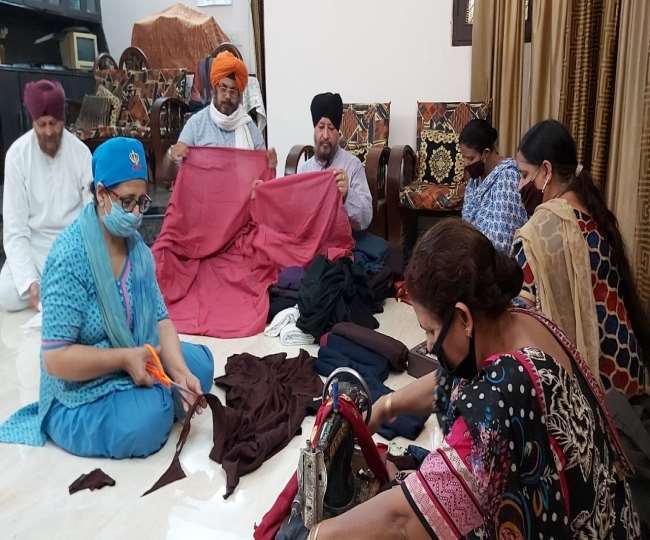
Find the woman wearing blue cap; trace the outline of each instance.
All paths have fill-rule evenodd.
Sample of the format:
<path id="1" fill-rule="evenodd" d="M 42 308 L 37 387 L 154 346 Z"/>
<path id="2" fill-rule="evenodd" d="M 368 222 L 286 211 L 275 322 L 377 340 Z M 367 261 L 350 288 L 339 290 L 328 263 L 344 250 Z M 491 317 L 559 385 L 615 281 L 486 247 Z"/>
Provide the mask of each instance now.
<path id="1" fill-rule="evenodd" d="M 40 394 L 39 401 L 21 409 L 0 427 L 0 441 L 43 446 L 48 437 L 59 446 L 76 455 L 122 458 L 148 455 L 160 449 L 167 439 L 175 417 L 183 415 L 178 403 L 193 399 L 191 395 L 181 396 L 156 383 L 145 367 L 152 357 L 144 345 L 156 346 L 166 372 L 173 381 L 193 393 L 206 393 L 212 385 L 213 359 L 207 347 L 181 343 L 168 313 L 156 280 L 153 258 L 137 230 L 151 202 L 146 193 L 147 169 L 143 145 L 135 139 L 116 137 L 100 145 L 93 155 L 94 203 L 86 206 L 79 217 L 56 240 L 47 259 L 41 284 L 43 312 Z"/>

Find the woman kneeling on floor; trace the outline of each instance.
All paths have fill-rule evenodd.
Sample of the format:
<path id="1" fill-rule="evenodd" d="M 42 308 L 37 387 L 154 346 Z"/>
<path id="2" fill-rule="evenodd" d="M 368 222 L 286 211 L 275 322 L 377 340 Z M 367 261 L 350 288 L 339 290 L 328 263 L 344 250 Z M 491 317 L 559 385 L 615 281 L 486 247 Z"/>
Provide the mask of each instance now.
<path id="1" fill-rule="evenodd" d="M 97 148 L 93 156 L 94 202 L 86 206 L 79 217 L 55 241 L 47 260 L 41 284 L 43 313 L 40 392 L 39 401 L 18 411 L 0 429 L 0 441 L 43 446 L 48 438 L 67 451 L 77 455 L 122 458 L 146 456 L 159 450 L 166 441 L 175 418 L 184 414 L 180 404 L 192 399 L 191 394 L 183 398 L 157 383 L 145 367 L 151 356 L 144 345 L 157 346 L 165 371 L 173 381 L 196 393 L 207 392 L 212 385 L 213 359 L 208 349 L 202 346 L 180 343 L 157 283 L 152 255 L 137 230 L 151 202 L 147 195 L 147 165 L 142 144 L 135 139 L 119 137 L 108 140 Z"/>
<path id="2" fill-rule="evenodd" d="M 420 324 L 427 334 L 428 345 L 454 379 L 446 408 L 445 439 L 404 482 L 337 517 L 317 524 L 310 532 L 310 540 L 373 538 L 567 538 L 571 537 L 640 538 L 639 524 L 625 476 L 630 470 L 603 402 L 603 393 L 573 345 L 553 323 L 536 312 L 509 307 L 522 285 L 522 272 L 514 260 L 496 250 L 488 239 L 469 225 L 454 219 L 443 220 L 426 233 L 414 251 L 407 275 L 407 285 Z M 430 410 L 439 385 L 437 375 L 430 374 L 374 404 L 371 429 L 395 415 Z"/>

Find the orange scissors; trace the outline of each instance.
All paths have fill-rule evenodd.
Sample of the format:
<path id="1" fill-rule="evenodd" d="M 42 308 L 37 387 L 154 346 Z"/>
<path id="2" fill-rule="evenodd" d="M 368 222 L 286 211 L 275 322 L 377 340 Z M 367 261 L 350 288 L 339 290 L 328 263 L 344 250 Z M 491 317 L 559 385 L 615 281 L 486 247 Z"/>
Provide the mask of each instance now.
<path id="1" fill-rule="evenodd" d="M 155 349 L 150 344 L 145 344 L 144 347 L 151 355 L 152 359 L 146 363 L 146 370 L 164 386 L 168 388 L 173 386 L 183 391 L 194 395 L 198 397 L 200 394 L 184 386 L 173 381 L 165 372 L 160 359 Z"/>

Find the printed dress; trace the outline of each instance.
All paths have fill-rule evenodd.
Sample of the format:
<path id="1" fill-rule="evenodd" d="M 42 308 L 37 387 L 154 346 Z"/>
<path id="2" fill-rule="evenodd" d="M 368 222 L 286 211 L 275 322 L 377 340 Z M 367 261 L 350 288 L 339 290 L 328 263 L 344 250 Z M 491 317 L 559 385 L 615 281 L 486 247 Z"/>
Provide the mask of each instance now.
<path id="1" fill-rule="evenodd" d="M 523 205 L 518 189 L 519 179 L 519 173 L 514 160 L 507 158 L 500 162 L 485 179 L 479 182 L 478 179 L 471 179 L 466 186 L 462 211 L 462 218 L 490 239 L 496 249 L 508 253 L 510 252 L 515 231 L 525 224 L 528 219 L 527 211 Z"/>
<path id="2" fill-rule="evenodd" d="M 401 486 L 412 508 L 432 538 L 513 538 L 640 538 L 639 519 L 633 507 L 629 486 L 623 477 L 630 471 L 603 403 L 603 394 L 574 347 L 555 325 L 538 314 L 530 312 L 553 332 L 573 359 L 573 373 L 567 372 L 548 355 L 538 349 L 528 348 L 486 359 L 477 378 L 456 385 L 449 400 L 446 435 L 442 446 L 431 452 L 418 471 L 407 477 Z"/>
<path id="3" fill-rule="evenodd" d="M 599 371 L 605 391 L 614 388 L 630 397 L 648 394 L 650 382 L 647 371 L 642 363 L 640 347 L 634 334 L 620 290 L 620 277 L 617 268 L 611 263 L 611 246 L 606 238 L 598 229 L 595 221 L 589 215 L 574 209 L 578 224 L 587 244 L 591 269 L 591 279 L 596 307 L 599 331 L 600 345 Z M 528 299 L 534 301 L 537 297 L 534 275 L 526 259 L 526 255 L 521 243 L 515 243 L 513 252 L 524 273 L 524 283 L 522 289 Z"/>

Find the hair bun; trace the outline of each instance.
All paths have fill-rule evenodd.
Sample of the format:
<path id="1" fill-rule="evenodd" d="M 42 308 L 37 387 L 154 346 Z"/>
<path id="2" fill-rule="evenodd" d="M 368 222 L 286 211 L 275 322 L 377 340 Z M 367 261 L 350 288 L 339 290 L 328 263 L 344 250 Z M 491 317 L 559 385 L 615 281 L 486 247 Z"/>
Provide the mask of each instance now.
<path id="1" fill-rule="evenodd" d="M 495 267 L 496 281 L 502 292 L 509 300 L 515 297 L 520 293 L 523 283 L 523 271 L 515 259 L 498 250 L 495 250 Z"/>

